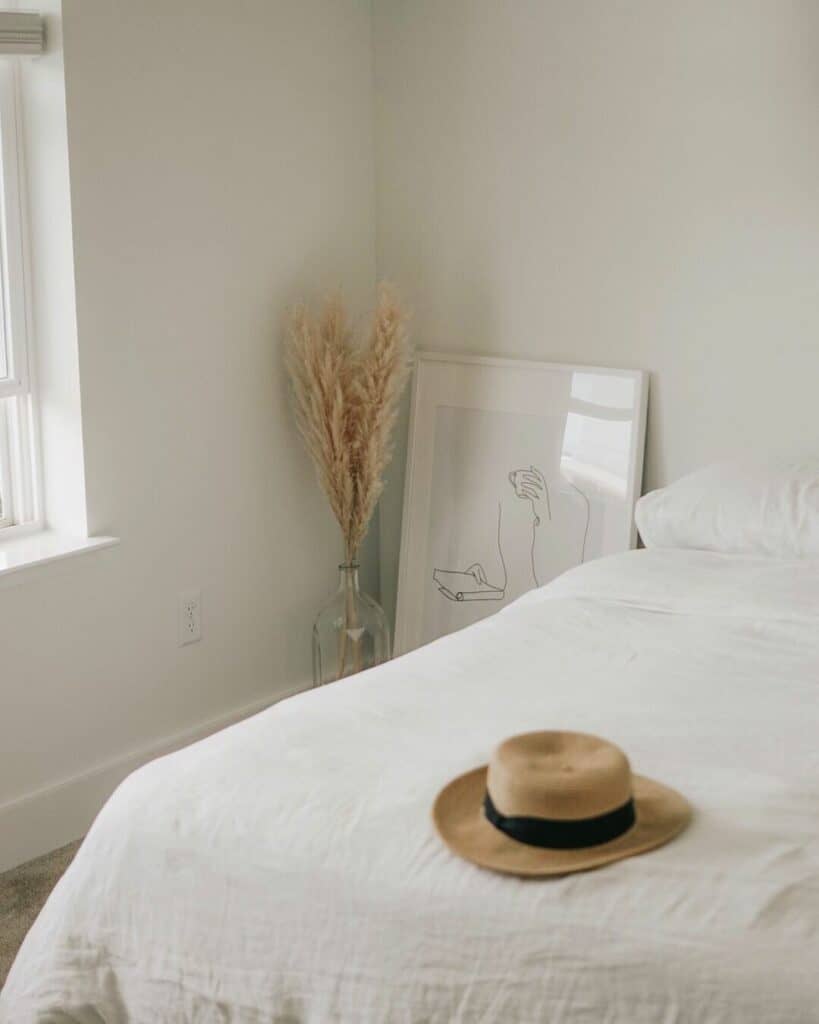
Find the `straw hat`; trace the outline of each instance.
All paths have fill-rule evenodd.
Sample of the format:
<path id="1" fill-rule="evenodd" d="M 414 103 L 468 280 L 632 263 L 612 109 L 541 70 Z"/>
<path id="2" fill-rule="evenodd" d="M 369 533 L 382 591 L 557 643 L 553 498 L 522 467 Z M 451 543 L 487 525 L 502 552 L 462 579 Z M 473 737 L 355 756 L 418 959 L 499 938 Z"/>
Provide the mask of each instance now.
<path id="1" fill-rule="evenodd" d="M 488 764 L 452 780 L 439 794 L 433 807 L 433 819 L 440 836 L 453 852 L 483 867 L 510 874 L 526 876 L 555 875 L 590 869 L 661 846 L 680 832 L 691 819 L 691 807 L 682 795 L 656 781 L 632 774 L 628 758 L 617 746 L 603 739 L 582 733 L 546 731 L 513 736 L 499 745 Z"/>

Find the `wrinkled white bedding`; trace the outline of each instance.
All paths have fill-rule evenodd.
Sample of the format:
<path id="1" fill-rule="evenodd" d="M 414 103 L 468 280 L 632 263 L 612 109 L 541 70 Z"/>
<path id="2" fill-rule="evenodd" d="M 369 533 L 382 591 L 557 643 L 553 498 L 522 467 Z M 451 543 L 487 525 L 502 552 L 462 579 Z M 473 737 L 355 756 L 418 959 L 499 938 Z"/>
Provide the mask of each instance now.
<path id="1" fill-rule="evenodd" d="M 135 773 L 115 792 L 29 935 L 0 998 L 3 1024 L 76 1022 L 148 1024 L 298 1022 L 560 1022 L 793 1024 L 819 1021 L 819 564 L 658 550 L 615 556 L 577 569 L 490 619 L 353 680 L 299 696 Z M 660 850 L 591 873 L 526 882 L 485 872 L 450 855 L 432 831 L 428 808 L 447 779 L 485 760 L 494 743 L 512 733 L 550 726 L 601 733 L 626 748 L 636 770 L 666 781 L 689 796 L 697 814 L 686 834 Z"/>

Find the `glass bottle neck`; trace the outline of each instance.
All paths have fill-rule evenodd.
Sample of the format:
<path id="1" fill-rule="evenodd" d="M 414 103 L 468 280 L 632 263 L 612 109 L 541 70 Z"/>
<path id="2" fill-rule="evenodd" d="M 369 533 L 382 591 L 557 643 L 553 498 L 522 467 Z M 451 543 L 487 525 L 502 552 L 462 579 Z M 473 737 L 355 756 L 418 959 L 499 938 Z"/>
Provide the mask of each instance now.
<path id="1" fill-rule="evenodd" d="M 345 591 L 352 590 L 359 591 L 359 580 L 358 576 L 359 562 L 352 562 L 339 564 L 339 589 Z"/>

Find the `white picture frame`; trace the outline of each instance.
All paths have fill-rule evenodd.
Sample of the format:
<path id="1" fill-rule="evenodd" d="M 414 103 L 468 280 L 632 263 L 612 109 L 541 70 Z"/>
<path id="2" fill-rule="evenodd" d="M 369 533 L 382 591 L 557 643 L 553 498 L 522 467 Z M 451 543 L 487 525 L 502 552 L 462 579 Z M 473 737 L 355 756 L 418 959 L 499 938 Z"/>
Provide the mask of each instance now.
<path id="1" fill-rule="evenodd" d="M 423 351 L 418 353 L 413 381 L 400 556 L 395 648 L 399 655 L 492 614 L 526 592 L 581 562 L 636 546 L 633 510 L 641 491 L 649 375 L 641 371 Z"/>

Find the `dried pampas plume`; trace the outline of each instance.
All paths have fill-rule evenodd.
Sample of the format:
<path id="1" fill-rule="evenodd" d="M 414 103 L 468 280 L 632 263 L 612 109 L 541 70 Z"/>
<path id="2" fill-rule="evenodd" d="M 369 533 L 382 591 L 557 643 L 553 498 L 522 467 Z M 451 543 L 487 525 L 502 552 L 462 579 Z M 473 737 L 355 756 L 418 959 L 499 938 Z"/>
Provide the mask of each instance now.
<path id="1" fill-rule="evenodd" d="M 370 330 L 362 341 L 356 342 L 341 298 L 337 295 L 326 302 L 317 320 L 303 305 L 292 313 L 286 357 L 297 423 L 316 468 L 318 479 L 342 531 L 347 562 L 355 559 L 384 486 L 383 474 L 392 456 L 392 436 L 400 397 L 407 381 L 411 364 L 411 352 L 407 331 L 407 316 L 391 287 L 382 283 Z"/>

